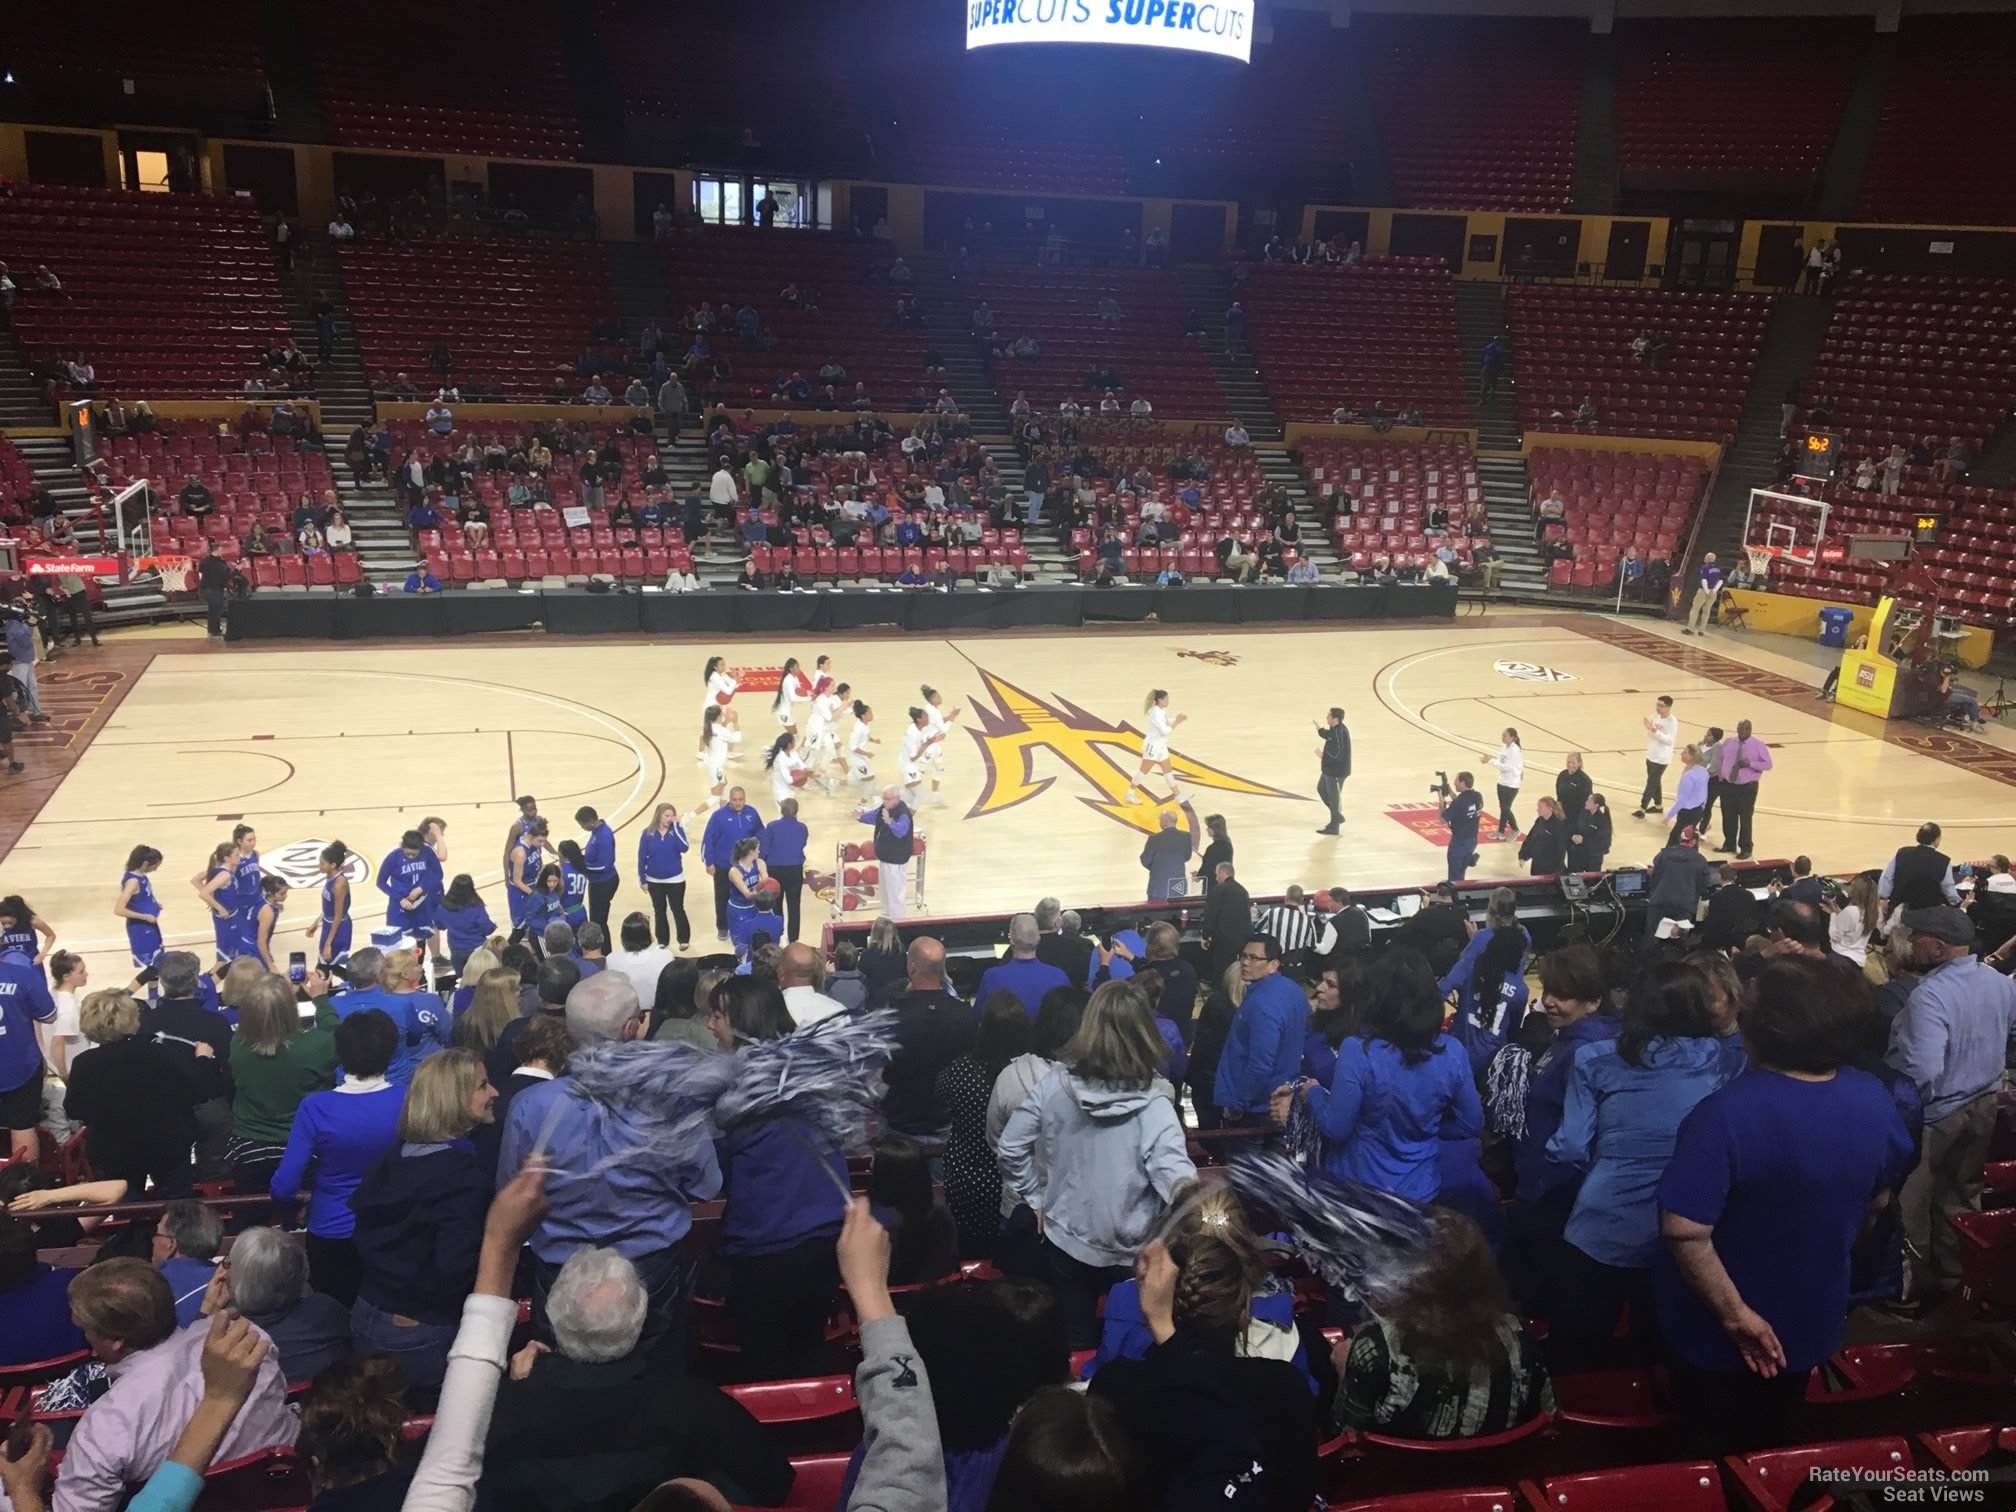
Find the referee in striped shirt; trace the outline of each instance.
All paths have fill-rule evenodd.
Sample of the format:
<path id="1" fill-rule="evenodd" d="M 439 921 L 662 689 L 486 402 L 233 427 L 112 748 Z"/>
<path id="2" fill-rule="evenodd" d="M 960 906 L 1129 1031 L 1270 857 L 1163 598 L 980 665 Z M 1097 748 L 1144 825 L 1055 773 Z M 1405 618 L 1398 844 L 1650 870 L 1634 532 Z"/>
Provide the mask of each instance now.
<path id="1" fill-rule="evenodd" d="M 1298 972 L 1302 969 L 1314 949 L 1322 922 L 1312 911 L 1300 885 L 1290 885 L 1282 901 L 1260 910 L 1255 932 L 1271 935 L 1279 941 L 1283 965 L 1292 962 Z"/>

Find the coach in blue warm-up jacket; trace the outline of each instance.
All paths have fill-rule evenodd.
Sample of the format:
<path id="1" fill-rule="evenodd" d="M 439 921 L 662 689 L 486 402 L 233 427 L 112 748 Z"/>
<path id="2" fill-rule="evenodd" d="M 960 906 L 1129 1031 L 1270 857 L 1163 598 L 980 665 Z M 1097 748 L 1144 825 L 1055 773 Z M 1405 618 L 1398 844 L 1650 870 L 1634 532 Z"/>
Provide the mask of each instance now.
<path id="1" fill-rule="evenodd" d="M 746 791 L 739 786 L 729 789 L 727 804 L 709 817 L 702 839 L 702 860 L 712 878 L 718 941 L 728 941 L 727 905 L 730 889 L 729 876 L 735 845 L 744 838 L 759 838 L 765 823 L 757 810 L 746 801 Z"/>
<path id="2" fill-rule="evenodd" d="M 1280 944 L 1270 935 L 1251 935 L 1238 956 L 1247 987 L 1219 1061 L 1213 1092 L 1228 1124 L 1266 1122 L 1268 1118 L 1272 1091 L 1293 1081 L 1299 1075 L 1309 1012 L 1308 1000 L 1300 988 L 1279 973 Z"/>
<path id="3" fill-rule="evenodd" d="M 611 903 L 619 885 L 614 831 L 592 807 L 585 806 L 577 810 L 575 818 L 585 832 L 582 850 L 588 885 L 588 918 L 607 930 Z"/>

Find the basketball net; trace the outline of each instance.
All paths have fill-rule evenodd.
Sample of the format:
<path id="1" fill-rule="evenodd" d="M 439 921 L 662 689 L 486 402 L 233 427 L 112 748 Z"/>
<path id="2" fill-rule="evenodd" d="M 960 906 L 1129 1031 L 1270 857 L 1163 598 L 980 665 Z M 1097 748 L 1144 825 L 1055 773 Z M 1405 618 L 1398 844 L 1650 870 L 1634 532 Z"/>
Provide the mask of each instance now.
<path id="1" fill-rule="evenodd" d="M 1768 546 L 1758 546 L 1746 545 L 1744 548 L 1753 580 L 1761 581 L 1768 578 L 1772 562 L 1779 554 L 1779 548 Z"/>
<path id="2" fill-rule="evenodd" d="M 185 555 L 153 555 L 140 558 L 135 565 L 136 573 L 152 569 L 158 572 L 162 591 L 170 593 L 188 592 L 193 584 L 193 560 Z"/>

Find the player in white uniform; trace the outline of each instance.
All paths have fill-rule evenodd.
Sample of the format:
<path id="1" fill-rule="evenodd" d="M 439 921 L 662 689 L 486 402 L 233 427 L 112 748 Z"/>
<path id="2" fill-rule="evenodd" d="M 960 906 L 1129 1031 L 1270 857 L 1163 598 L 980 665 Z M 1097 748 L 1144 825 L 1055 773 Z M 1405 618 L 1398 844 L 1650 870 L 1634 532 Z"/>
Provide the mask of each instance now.
<path id="1" fill-rule="evenodd" d="M 795 731 L 797 720 L 795 704 L 807 701 L 810 697 L 811 681 L 804 675 L 796 658 L 788 658 L 782 669 L 777 692 L 773 700 L 772 711 L 782 728 Z"/>
<path id="2" fill-rule="evenodd" d="M 930 739 L 927 711 L 920 706 L 908 709 L 910 723 L 904 731 L 900 748 L 900 775 L 903 786 L 903 800 L 913 811 L 920 805 L 925 755 Z"/>
<path id="3" fill-rule="evenodd" d="M 859 787 L 861 801 L 866 802 L 871 795 L 875 781 L 875 773 L 872 756 L 869 747 L 880 742 L 872 733 L 873 709 L 863 701 L 856 700 L 852 706 L 856 722 L 850 734 L 848 748 L 849 755 L 848 770 L 849 780 Z"/>
<path id="4" fill-rule="evenodd" d="M 1157 689 L 1151 691 L 1144 705 L 1147 729 L 1143 737 L 1139 777 L 1130 783 L 1125 796 L 1129 803 L 1141 802 L 1140 780 L 1157 769 L 1169 780 L 1171 802 L 1180 801 L 1180 790 L 1169 755 L 1169 741 L 1174 729 L 1186 720 L 1187 715 L 1169 713 L 1167 690 Z"/>
<path id="5" fill-rule="evenodd" d="M 708 664 L 699 676 L 709 688 L 700 702 L 700 712 L 705 713 L 717 707 L 731 730 L 738 730 L 742 724 L 728 701 L 736 696 L 736 690 L 741 684 L 728 673 L 728 657 L 708 657 Z"/>
<path id="6" fill-rule="evenodd" d="M 920 689 L 927 718 L 927 729 L 930 739 L 924 754 L 925 763 L 930 769 L 932 802 L 938 807 L 945 804 L 941 789 L 949 727 L 960 718 L 962 710 L 956 706 L 946 712 L 942 693 L 927 684 Z"/>
<path id="7" fill-rule="evenodd" d="M 697 757 L 707 778 L 711 803 L 717 804 L 723 801 L 726 781 L 725 767 L 728 759 L 730 739 L 726 726 L 726 712 L 718 706 L 711 706 L 704 712 Z"/>
<path id="8" fill-rule="evenodd" d="M 836 725 L 842 709 L 846 707 L 850 688 L 847 683 L 831 684 L 812 698 L 802 750 L 808 768 L 829 794 L 836 789 L 831 769 L 841 761 Z"/>
<path id="9" fill-rule="evenodd" d="M 792 731 L 786 730 L 773 743 L 764 757 L 764 763 L 771 776 L 773 802 L 781 804 L 787 799 L 795 797 L 810 777 L 806 762 L 796 749 L 799 738 Z"/>

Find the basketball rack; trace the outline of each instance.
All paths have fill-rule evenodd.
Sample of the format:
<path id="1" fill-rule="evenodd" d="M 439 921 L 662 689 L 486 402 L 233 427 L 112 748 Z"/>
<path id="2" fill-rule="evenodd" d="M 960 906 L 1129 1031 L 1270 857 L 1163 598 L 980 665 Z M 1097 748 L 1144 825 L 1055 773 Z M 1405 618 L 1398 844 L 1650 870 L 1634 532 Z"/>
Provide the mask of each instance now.
<path id="1" fill-rule="evenodd" d="M 833 906 L 836 913 L 844 915 L 880 912 L 879 865 L 875 860 L 872 844 L 865 842 L 844 842 L 836 847 Z M 921 832 L 916 833 L 905 912 L 929 913 L 925 897 L 928 851 L 927 836 Z"/>
<path id="2" fill-rule="evenodd" d="M 1760 584 L 1767 582 L 1777 562 L 1795 563 L 1810 570 L 1819 561 L 1831 507 L 1825 499 L 1765 488 L 1751 489 L 1741 537 L 1752 580 Z M 1805 527 L 1773 519 L 1765 523 L 1762 543 L 1752 543 L 1752 527 L 1761 504 L 1766 511 L 1787 509 L 1805 514 L 1812 522 Z"/>

